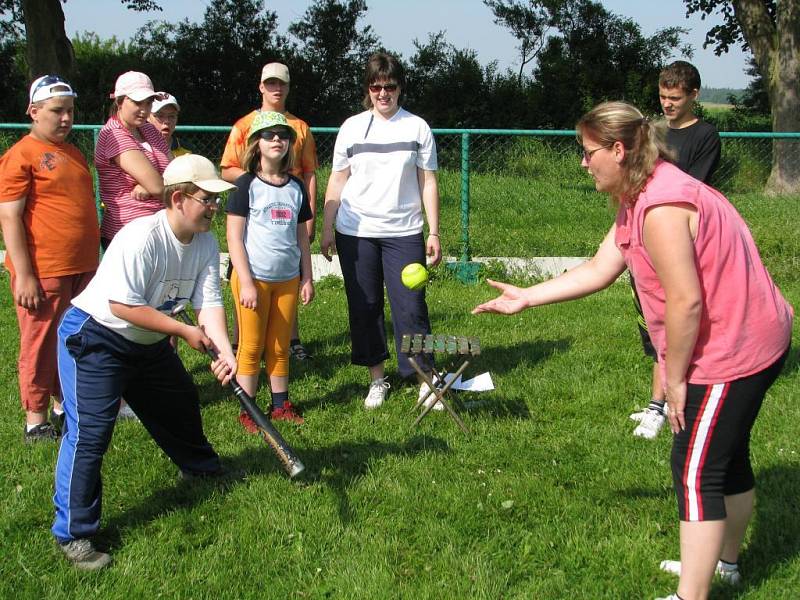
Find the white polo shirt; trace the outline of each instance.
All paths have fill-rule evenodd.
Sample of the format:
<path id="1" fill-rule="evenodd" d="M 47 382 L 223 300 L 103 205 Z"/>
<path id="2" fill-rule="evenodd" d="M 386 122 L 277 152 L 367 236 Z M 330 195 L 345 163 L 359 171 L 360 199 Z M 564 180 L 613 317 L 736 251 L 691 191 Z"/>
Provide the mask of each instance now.
<path id="1" fill-rule="evenodd" d="M 346 120 L 341 127 L 334 146 L 333 171 L 341 171 L 350 168 L 350 175 L 341 193 L 341 202 L 336 219 L 336 230 L 342 234 L 363 237 L 400 237 L 420 233 L 423 227 L 422 204 L 417 168 L 434 171 L 438 168 L 435 142 L 430 128 L 424 120 L 401 108 L 389 121 L 374 116 L 371 111 L 365 111 Z"/>

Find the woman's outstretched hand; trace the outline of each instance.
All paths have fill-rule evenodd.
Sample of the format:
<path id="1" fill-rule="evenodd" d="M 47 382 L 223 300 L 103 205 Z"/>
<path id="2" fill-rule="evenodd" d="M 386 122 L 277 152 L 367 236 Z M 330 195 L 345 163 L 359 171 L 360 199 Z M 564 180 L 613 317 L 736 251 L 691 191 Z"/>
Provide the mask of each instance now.
<path id="1" fill-rule="evenodd" d="M 509 315 L 518 313 L 529 307 L 523 293 L 523 289 L 516 286 L 487 279 L 487 283 L 491 286 L 501 291 L 501 295 L 493 300 L 480 304 L 473 309 L 472 314 L 478 314 L 486 312 Z"/>

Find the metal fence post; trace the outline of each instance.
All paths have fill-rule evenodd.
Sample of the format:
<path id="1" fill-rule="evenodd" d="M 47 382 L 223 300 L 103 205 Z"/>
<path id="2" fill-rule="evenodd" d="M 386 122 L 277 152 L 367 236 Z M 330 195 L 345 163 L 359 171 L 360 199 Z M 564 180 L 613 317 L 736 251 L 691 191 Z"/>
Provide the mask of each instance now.
<path id="1" fill-rule="evenodd" d="M 471 259 L 471 250 L 469 238 L 469 226 L 470 194 L 469 183 L 470 159 L 469 155 L 470 135 L 467 131 L 461 134 L 461 253 L 460 262 L 469 262 Z"/>

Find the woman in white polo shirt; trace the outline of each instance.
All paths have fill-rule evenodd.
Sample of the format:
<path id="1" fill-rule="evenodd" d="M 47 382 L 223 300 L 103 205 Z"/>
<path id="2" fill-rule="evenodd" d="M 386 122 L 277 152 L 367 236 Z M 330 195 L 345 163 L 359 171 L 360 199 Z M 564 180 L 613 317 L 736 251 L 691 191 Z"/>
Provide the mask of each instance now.
<path id="1" fill-rule="evenodd" d="M 347 293 L 353 364 L 369 367 L 371 383 L 365 402 L 366 408 L 377 408 L 385 400 L 389 386 L 384 371 L 384 361 L 389 358 L 384 321 L 384 283 L 390 303 L 400 375 L 409 378 L 415 374 L 406 355 L 399 353 L 401 336 L 406 333 L 431 333 L 424 289 L 415 291 L 403 287 L 400 272 L 409 263 L 424 263 L 427 255 L 430 263 L 437 264 L 441 258 L 439 235 L 439 196 L 436 178 L 437 156 L 432 132 L 425 121 L 401 108 L 399 103 L 406 85 L 403 65 L 392 55 L 377 52 L 368 60 L 364 82 L 366 111 L 347 119 L 341 127 L 335 144 L 332 170 L 326 193 L 321 253 L 329 260 L 333 250 L 338 254 Z M 428 226 L 427 236 L 423 234 L 423 208 Z M 426 366 L 432 370 L 432 357 L 428 356 Z"/>

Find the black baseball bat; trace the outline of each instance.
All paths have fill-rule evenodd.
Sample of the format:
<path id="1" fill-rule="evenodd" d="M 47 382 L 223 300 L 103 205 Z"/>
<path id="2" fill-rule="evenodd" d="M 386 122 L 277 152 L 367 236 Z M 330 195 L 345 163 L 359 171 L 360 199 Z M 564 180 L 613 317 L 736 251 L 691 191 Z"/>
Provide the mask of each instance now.
<path id="1" fill-rule="evenodd" d="M 254 400 L 242 387 L 234 376 L 229 383 L 235 396 L 239 401 L 242 407 L 252 419 L 258 428 L 260 434 L 277 456 L 290 478 L 294 478 L 304 471 L 305 467 L 294 451 L 271 422 L 269 418 L 258 406 Z M 190 326 L 195 326 L 191 318 L 185 311 L 185 306 L 180 306 L 172 313 Z M 206 352 L 211 359 L 217 361 L 218 355 L 214 347 L 206 347 Z"/>

